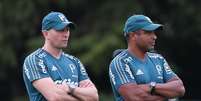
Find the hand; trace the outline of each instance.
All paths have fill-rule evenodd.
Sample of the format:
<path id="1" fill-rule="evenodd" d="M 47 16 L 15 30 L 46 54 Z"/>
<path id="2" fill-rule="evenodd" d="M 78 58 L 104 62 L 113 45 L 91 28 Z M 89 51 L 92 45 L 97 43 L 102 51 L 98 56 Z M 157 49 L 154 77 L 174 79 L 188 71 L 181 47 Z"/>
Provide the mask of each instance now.
<path id="1" fill-rule="evenodd" d="M 138 86 L 146 92 L 149 93 L 150 92 L 150 88 L 149 84 L 141 84 Z"/>
<path id="2" fill-rule="evenodd" d="M 140 84 L 139 87 L 145 91 L 145 92 L 150 93 L 150 85 L 148 84 Z M 152 95 L 153 98 L 154 96 L 155 101 L 164 101 L 166 98 L 162 96 L 158 95 Z"/>
<path id="3" fill-rule="evenodd" d="M 165 101 L 166 98 L 161 96 L 156 96 L 156 101 Z"/>
<path id="4" fill-rule="evenodd" d="M 61 84 L 56 84 L 57 88 L 61 89 L 68 93 L 70 92 L 69 86 L 65 83 L 64 82 Z"/>
<path id="5" fill-rule="evenodd" d="M 80 83 L 80 87 L 79 85 L 80 88 L 93 87 L 94 86 L 92 82 L 83 82 L 85 83 Z"/>

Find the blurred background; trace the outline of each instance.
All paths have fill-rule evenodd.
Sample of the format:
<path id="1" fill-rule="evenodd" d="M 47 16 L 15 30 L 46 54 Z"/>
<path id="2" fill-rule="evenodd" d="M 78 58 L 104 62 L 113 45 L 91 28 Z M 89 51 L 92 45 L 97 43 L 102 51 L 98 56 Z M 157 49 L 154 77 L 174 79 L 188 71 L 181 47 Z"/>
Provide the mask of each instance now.
<path id="1" fill-rule="evenodd" d="M 72 31 L 69 44 L 69 45 L 64 51 L 79 58 L 85 66 L 89 75 L 98 88 L 100 97 L 100 101 L 112 101 L 114 100 L 108 74 L 108 69 L 112 56 L 113 51 L 120 48 L 126 48 L 126 42 L 122 34 L 125 21 L 130 16 L 134 14 L 144 14 L 150 17 L 155 22 L 164 24 L 165 26 L 164 30 L 159 33 L 156 46 L 156 51 L 165 57 L 173 69 L 183 81 L 186 88 L 186 93 L 184 97 L 180 98 L 181 101 L 201 101 L 201 81 L 200 77 L 201 65 L 200 59 L 201 55 L 201 7 L 201 0 L 0 0 L 0 95 L 1 101 L 28 101 L 28 98 L 22 76 L 22 66 L 24 59 L 27 55 L 43 45 L 43 38 L 41 32 L 41 21 L 44 16 L 51 11 L 59 11 L 64 13 L 68 18 L 76 24 L 76 30 Z"/>

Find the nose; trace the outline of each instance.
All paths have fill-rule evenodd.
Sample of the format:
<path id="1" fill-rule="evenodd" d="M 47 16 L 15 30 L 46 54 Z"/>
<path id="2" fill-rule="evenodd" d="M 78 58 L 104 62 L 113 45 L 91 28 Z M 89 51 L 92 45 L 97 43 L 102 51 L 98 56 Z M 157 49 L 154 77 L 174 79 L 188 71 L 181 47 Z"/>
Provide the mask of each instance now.
<path id="1" fill-rule="evenodd" d="M 70 31 L 66 29 L 65 29 L 63 34 L 64 34 L 65 37 L 69 37 L 70 33 Z"/>
<path id="2" fill-rule="evenodd" d="M 157 38 L 156 34 L 154 33 L 156 32 L 152 32 L 153 39 L 156 40 Z"/>

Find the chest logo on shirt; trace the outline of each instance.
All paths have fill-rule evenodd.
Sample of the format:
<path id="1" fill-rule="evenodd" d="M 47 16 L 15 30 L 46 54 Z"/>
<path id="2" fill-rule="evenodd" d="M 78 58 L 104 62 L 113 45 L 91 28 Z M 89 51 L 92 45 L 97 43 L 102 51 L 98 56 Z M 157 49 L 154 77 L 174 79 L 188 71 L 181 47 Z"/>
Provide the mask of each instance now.
<path id="1" fill-rule="evenodd" d="M 75 68 L 76 69 L 74 64 L 69 64 L 69 68 L 70 67 L 72 73 L 74 73 Z"/>
<path id="2" fill-rule="evenodd" d="M 143 74 L 142 70 L 138 69 L 136 73 L 136 75 L 143 75 L 144 73 Z"/>
<path id="3" fill-rule="evenodd" d="M 58 70 L 56 66 L 53 65 L 51 69 L 51 71 L 57 71 Z"/>
<path id="4" fill-rule="evenodd" d="M 160 65 L 156 65 L 156 68 L 159 75 L 163 75 L 161 74 L 162 72 L 162 67 Z"/>
<path id="5" fill-rule="evenodd" d="M 131 57 L 130 57 L 126 58 L 123 60 L 127 63 L 128 63 L 133 60 L 132 59 Z"/>

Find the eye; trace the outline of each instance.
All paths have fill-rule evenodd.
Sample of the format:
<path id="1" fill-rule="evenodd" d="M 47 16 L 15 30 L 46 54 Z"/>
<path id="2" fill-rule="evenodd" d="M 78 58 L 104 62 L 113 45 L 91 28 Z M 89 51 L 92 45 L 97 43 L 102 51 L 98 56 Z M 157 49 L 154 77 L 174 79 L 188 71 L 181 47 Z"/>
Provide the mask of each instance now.
<path id="1" fill-rule="evenodd" d="M 154 31 L 143 31 L 148 34 L 150 33 L 154 33 Z"/>
<path id="2" fill-rule="evenodd" d="M 65 28 L 64 29 L 58 30 L 55 31 L 59 32 L 64 32 Z"/>
<path id="3" fill-rule="evenodd" d="M 63 32 L 68 31 L 71 29 L 68 27 L 65 28 L 60 30 L 56 30 L 59 32 Z"/>

